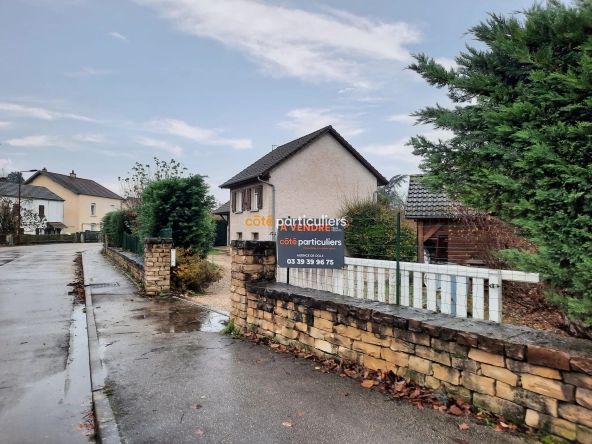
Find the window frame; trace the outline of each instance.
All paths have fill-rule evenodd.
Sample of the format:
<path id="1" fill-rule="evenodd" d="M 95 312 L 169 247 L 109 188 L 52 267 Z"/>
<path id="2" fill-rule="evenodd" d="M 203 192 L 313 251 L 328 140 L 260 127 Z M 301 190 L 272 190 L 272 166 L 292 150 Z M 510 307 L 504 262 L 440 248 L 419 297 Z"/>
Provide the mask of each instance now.
<path id="1" fill-rule="evenodd" d="M 38 208 L 38 216 L 41 218 L 45 218 L 45 205 L 39 205 Z"/>
<path id="2" fill-rule="evenodd" d="M 96 203 L 91 203 L 90 208 L 90 216 L 92 217 L 96 217 Z"/>

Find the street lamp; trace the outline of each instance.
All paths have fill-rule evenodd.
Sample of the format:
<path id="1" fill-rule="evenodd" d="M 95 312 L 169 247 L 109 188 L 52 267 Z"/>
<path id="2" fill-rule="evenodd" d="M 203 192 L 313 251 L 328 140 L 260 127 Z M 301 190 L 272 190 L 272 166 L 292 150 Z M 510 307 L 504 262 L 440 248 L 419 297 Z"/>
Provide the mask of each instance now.
<path id="1" fill-rule="evenodd" d="M 17 239 L 17 245 L 20 246 L 21 244 L 21 186 L 22 176 L 21 174 L 18 178 L 18 221 L 17 232 L 18 230 Z M 33 169 L 32 170 L 18 171 L 19 173 L 30 172 L 36 172 L 39 170 Z"/>

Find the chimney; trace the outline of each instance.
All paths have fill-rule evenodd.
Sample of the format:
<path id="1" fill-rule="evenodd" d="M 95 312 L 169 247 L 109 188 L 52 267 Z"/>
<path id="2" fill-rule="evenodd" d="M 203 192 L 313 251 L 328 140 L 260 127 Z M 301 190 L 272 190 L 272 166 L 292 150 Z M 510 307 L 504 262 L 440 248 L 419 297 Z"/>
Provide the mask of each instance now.
<path id="1" fill-rule="evenodd" d="M 70 172 L 70 177 L 76 178 L 76 175 L 73 169 L 71 173 Z"/>
<path id="2" fill-rule="evenodd" d="M 47 172 L 47 169 L 45 167 L 41 170 L 44 172 Z"/>

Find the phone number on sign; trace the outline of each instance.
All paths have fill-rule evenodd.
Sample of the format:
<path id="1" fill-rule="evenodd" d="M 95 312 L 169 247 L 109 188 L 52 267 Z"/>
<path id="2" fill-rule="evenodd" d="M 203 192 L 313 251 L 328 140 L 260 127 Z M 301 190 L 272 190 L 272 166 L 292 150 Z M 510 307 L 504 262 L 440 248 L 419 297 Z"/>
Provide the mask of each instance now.
<path id="1" fill-rule="evenodd" d="M 287 259 L 286 262 L 289 265 L 334 265 L 334 260 L 326 259 Z"/>

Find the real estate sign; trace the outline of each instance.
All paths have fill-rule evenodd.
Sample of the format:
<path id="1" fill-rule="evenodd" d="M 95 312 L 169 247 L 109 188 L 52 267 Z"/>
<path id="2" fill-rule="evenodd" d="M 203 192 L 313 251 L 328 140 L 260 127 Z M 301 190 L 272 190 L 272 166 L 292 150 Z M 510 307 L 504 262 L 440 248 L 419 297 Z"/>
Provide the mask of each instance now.
<path id="1" fill-rule="evenodd" d="M 346 223 L 346 219 L 323 217 L 317 218 L 306 217 L 277 219 L 277 256 L 278 266 L 288 268 L 333 268 L 338 269 L 344 267 L 344 230 Z"/>

